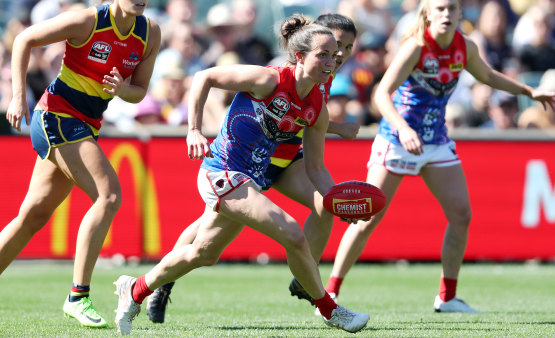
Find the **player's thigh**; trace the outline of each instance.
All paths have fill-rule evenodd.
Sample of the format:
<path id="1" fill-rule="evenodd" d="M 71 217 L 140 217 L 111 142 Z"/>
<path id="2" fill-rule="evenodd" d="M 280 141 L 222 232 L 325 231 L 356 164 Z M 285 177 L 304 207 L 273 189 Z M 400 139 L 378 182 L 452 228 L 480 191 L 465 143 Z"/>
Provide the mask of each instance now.
<path id="1" fill-rule="evenodd" d="M 398 188 L 403 178 L 403 175 L 400 175 L 389 172 L 383 165 L 374 163 L 370 165 L 367 175 L 366 181 L 371 184 L 381 189 L 384 193 L 386 197 L 386 206 L 382 212 L 385 212 Z"/>
<path id="2" fill-rule="evenodd" d="M 22 205 L 21 210 L 25 213 L 33 209 L 38 212 L 41 212 L 47 215 L 51 214 L 63 201 L 71 191 L 74 185 L 73 181 L 67 178 L 65 174 L 52 162 L 48 160 L 43 160 L 38 156 L 33 171 L 27 194 Z"/>
<path id="3" fill-rule="evenodd" d="M 217 212 L 213 211 L 211 207 L 206 206 L 205 210 L 201 218 L 196 221 L 198 225 L 198 230 L 193 243 L 197 250 L 207 252 L 216 259 L 220 256 L 223 251 L 240 233 L 245 226 Z"/>
<path id="4" fill-rule="evenodd" d="M 310 208 L 314 208 L 315 204 L 315 200 L 320 202 L 320 206 L 322 204 L 321 197 L 310 180 L 305 169 L 304 160 L 301 159 L 296 161 L 286 168 L 272 187 L 284 195 L 301 204 Z"/>
<path id="5" fill-rule="evenodd" d="M 219 212 L 223 215 L 233 220 L 238 223 L 246 225 L 282 243 L 293 236 L 302 234 L 299 224 L 289 215 L 259 191 L 256 185 L 251 181 L 245 183 L 225 196 L 221 198 Z"/>
<path id="6" fill-rule="evenodd" d="M 470 204 L 466 178 L 461 164 L 451 166 L 441 167 L 426 166 L 421 171 L 421 175 L 429 189 L 439 202 L 448 216 L 451 212 L 462 213 L 466 213 L 470 211 Z"/>
<path id="7" fill-rule="evenodd" d="M 121 195 L 121 187 L 116 173 L 106 156 L 98 144 L 94 139 L 90 138 L 79 142 L 68 144 L 52 149 L 50 157 L 67 176 L 74 181 L 76 185 L 86 193 L 92 200 L 96 200 L 99 196 L 106 197 L 114 194 Z"/>

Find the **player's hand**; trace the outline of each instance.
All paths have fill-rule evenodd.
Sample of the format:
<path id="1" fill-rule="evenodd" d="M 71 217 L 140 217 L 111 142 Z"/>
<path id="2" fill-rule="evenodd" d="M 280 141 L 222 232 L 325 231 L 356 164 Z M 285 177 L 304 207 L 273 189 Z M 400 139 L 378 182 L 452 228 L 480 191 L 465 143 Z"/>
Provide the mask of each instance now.
<path id="1" fill-rule="evenodd" d="M 348 223 L 349 224 L 355 224 L 359 221 L 361 221 L 366 222 L 370 220 L 370 218 L 359 219 L 355 218 L 340 218 L 340 220 Z"/>
<path id="2" fill-rule="evenodd" d="M 105 75 L 103 79 L 103 84 L 107 85 L 110 88 L 103 88 L 103 91 L 110 94 L 115 95 L 113 96 L 119 95 L 124 85 L 124 80 L 122 75 L 121 75 L 116 67 L 112 67 L 114 68 L 110 71 L 110 75 Z"/>
<path id="3" fill-rule="evenodd" d="M 12 127 L 21 132 L 21 123 L 24 116 L 26 123 L 28 126 L 30 123 L 30 113 L 29 108 L 25 99 L 19 99 L 13 98 L 9 104 L 6 115 L 6 118 Z"/>
<path id="4" fill-rule="evenodd" d="M 423 153 L 423 145 L 421 140 L 417 133 L 409 126 L 406 126 L 398 130 L 399 135 L 399 139 L 404 148 L 410 153 L 415 155 L 419 155 Z"/>
<path id="5" fill-rule="evenodd" d="M 356 138 L 360 128 L 360 124 L 355 122 L 344 122 L 340 123 L 335 123 L 338 124 L 337 135 L 338 135 L 343 138 L 348 139 L 352 139 Z"/>
<path id="6" fill-rule="evenodd" d="M 549 108 L 547 108 L 548 104 L 549 106 L 553 111 L 555 108 L 555 92 L 550 91 L 550 92 L 535 89 L 531 91 L 530 96 L 533 99 L 538 101 L 542 103 L 543 108 L 546 110 Z"/>
<path id="7" fill-rule="evenodd" d="M 204 157 L 213 157 L 212 153 L 211 153 L 208 140 L 203 136 L 199 129 L 189 129 L 187 136 L 188 154 L 189 158 L 193 160 L 196 159 L 204 159 Z"/>

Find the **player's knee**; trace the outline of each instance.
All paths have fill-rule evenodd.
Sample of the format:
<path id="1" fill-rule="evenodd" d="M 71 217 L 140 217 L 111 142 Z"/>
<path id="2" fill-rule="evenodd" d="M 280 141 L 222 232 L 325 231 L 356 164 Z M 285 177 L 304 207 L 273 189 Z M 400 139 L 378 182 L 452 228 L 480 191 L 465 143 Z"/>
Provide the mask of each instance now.
<path id="1" fill-rule="evenodd" d="M 365 235 L 369 236 L 377 226 L 383 217 L 383 213 L 381 212 L 371 217 L 370 220 L 357 222 L 354 226 L 358 227 L 358 231 L 361 235 Z"/>
<path id="2" fill-rule="evenodd" d="M 122 203 L 122 200 L 121 191 L 114 191 L 116 192 L 111 192 L 104 196 L 99 197 L 95 203 L 99 203 L 105 211 L 106 213 L 111 214 L 115 214 L 119 209 Z"/>
<path id="3" fill-rule="evenodd" d="M 447 217 L 450 224 L 467 227 L 469 226 L 472 216 L 472 212 L 469 204 L 461 203 L 454 208 Z"/>
<path id="4" fill-rule="evenodd" d="M 286 250 L 290 250 L 301 251 L 305 249 L 308 245 L 308 242 L 307 242 L 303 232 L 298 224 L 293 227 L 289 227 L 289 231 L 286 231 L 285 235 L 282 241 L 282 243 Z"/>
<path id="5" fill-rule="evenodd" d="M 220 255 L 219 253 L 215 253 L 208 250 L 204 249 L 195 248 L 192 253 L 192 258 L 191 262 L 195 266 L 199 267 L 206 266 L 213 266 L 219 261 Z"/>

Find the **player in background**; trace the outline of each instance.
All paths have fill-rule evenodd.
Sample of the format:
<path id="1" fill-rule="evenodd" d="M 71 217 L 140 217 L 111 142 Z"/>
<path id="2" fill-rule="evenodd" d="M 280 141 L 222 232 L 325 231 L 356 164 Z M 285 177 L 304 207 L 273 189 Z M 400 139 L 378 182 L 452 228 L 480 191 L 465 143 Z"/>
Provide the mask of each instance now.
<path id="1" fill-rule="evenodd" d="M 96 140 L 101 126 L 102 115 L 109 101 L 116 95 L 129 102 L 137 103 L 145 96 L 160 43 L 160 31 L 159 26 L 142 15 L 149 1 L 114 0 L 113 4 L 62 13 L 54 18 L 31 26 L 16 37 L 12 54 L 13 94 L 6 117 L 13 128 L 20 130 L 23 117 L 29 125 L 32 144 L 38 155 L 27 194 L 16 217 L 0 232 L 0 274 L 13 261 L 35 234 L 46 224 L 53 213 L 75 186 L 84 191 L 92 201 L 92 205 L 81 222 L 77 238 L 72 286 L 63 306 L 64 315 L 77 319 L 82 325 L 90 327 L 104 327 L 108 324 L 95 310 L 89 297 L 91 277 L 97 259 L 111 223 L 121 203 L 121 189 L 117 175 Z M 28 66 L 31 48 L 45 45 L 66 40 L 65 53 L 60 73 L 44 92 L 30 119 L 30 113 L 25 98 L 25 76 Z"/>
<path id="2" fill-rule="evenodd" d="M 337 43 L 330 29 L 319 25 L 309 25 L 310 21 L 300 15 L 286 19 L 281 26 L 281 36 L 291 67 L 266 67 L 247 65 L 239 65 L 215 67 L 196 73 L 191 87 L 189 105 L 190 121 L 187 139 L 189 158 L 204 159 L 198 176 L 199 191 L 206 205 L 201 224 L 193 243 L 176 248 L 166 255 L 153 269 L 139 278 L 120 276 L 116 283 L 116 292 L 119 297 L 116 320 L 119 331 L 123 334 L 130 333 L 133 319 L 139 312 L 142 301 L 161 285 L 174 281 L 196 268 L 215 264 L 226 246 L 238 236 L 245 224 L 277 241 L 285 248 L 289 267 L 294 276 L 301 282 L 316 304 L 326 325 L 352 332 L 356 332 L 364 328 L 369 318 L 368 314 L 355 312 L 337 305 L 324 290 L 318 268 L 299 223 L 260 192 L 265 183 L 264 176 L 278 142 L 293 138 L 304 127 L 303 139 L 306 174 L 319 193 L 323 195 L 335 184 L 323 162 L 324 144 L 329 118 L 320 84 L 328 82 L 336 63 Z M 203 108 L 211 87 L 238 91 L 227 113 L 222 128 L 211 146 L 201 131 Z"/>
<path id="3" fill-rule="evenodd" d="M 263 191 L 273 188 L 299 203 L 311 209 L 311 211 L 304 224 L 303 231 L 309 244 L 312 255 L 318 264 L 331 233 L 334 217 L 329 213 L 323 210 L 322 197 L 318 192 L 307 176 L 303 159 L 302 140 L 303 129 L 295 137 L 281 142 L 276 148 L 271 158 L 271 162 L 266 171 Z M 327 83 L 323 85 L 326 93 L 326 102 L 329 95 L 329 90 L 333 78 L 341 66 L 350 56 L 357 33 L 356 27 L 351 19 L 339 14 L 322 14 L 313 23 L 330 28 L 338 44 L 335 70 Z M 146 308 L 150 320 L 155 323 L 163 323 L 168 301 L 174 282 L 170 282 L 157 288 L 147 301 Z M 328 133 L 333 133 L 345 138 L 351 139 L 355 137 L 359 128 L 358 124 L 350 122 L 340 123 L 329 121 Z M 182 232 L 174 247 L 175 248 L 192 243 L 198 231 L 200 223 L 200 217 Z M 306 299 L 313 303 L 311 298 L 294 278 L 290 285 L 290 290 L 293 295 Z"/>
<path id="4" fill-rule="evenodd" d="M 383 118 L 373 145 L 368 167 L 367 181 L 383 190 L 387 198 L 388 205 L 379 213 L 366 222 L 360 221 L 349 226 L 341 241 L 326 289 L 331 295 L 339 293 L 341 284 L 347 273 L 361 254 L 371 233 L 382 219 L 388 206 L 405 175 L 420 175 L 429 189 L 439 202 L 448 221 L 441 253 L 442 271 L 440 281 L 439 293 L 435 299 L 434 307 L 436 312 L 460 312 L 479 313 L 456 296 L 456 287 L 467 241 L 471 212 L 466 180 L 459 158 L 455 150 L 455 143 L 448 138 L 445 125 L 445 106 L 456 85 L 460 73 L 464 68 L 479 81 L 495 88 L 515 94 L 526 95 L 545 104 L 553 104 L 555 93 L 536 90 L 513 80 L 494 70 L 479 57 L 477 46 L 456 30 L 461 16 L 461 3 L 457 0 L 422 0 L 419 5 L 417 23 L 404 42 L 382 79 L 375 94 L 375 99 Z"/>

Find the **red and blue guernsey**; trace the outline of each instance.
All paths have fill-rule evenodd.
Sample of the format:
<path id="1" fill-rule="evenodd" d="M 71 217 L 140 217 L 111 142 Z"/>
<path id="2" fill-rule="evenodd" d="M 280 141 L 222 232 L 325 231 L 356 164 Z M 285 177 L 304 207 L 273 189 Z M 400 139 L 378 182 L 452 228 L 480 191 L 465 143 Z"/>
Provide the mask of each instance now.
<path id="1" fill-rule="evenodd" d="M 295 86 L 295 67 L 271 67 L 279 71 L 280 77 L 279 84 L 272 95 L 262 100 L 256 99 L 244 92 L 239 92 L 235 97 L 227 113 L 222 127 L 218 135 L 210 146 L 214 158 L 205 158 L 201 167 L 211 171 L 220 171 L 225 170 L 242 172 L 250 177 L 260 186 L 264 186 L 264 174 L 270 162 L 270 157 L 279 143 L 296 137 L 297 133 L 306 126 L 311 126 L 317 121 L 324 102 L 324 96 L 319 86 L 315 85 L 308 95 L 303 100 L 298 96 Z"/>
<path id="2" fill-rule="evenodd" d="M 456 31 L 451 45 L 447 49 L 442 49 L 431 36 L 428 28 L 424 35 L 425 44 L 422 48 L 419 62 L 405 82 L 393 93 L 392 100 L 398 112 L 417 133 L 425 144 L 443 144 L 449 142 L 445 125 L 445 108 L 450 97 L 456 86 L 461 71 L 466 67 L 467 59 L 465 39 L 461 33 Z M 381 121 L 378 133 L 394 144 L 400 144 L 397 131 L 384 117 Z"/>
<path id="3" fill-rule="evenodd" d="M 282 168 L 286 168 L 290 164 L 300 151 L 302 147 L 303 130 L 300 130 L 296 137 L 282 142 L 277 146 L 274 153 L 271 158 L 271 164 Z M 331 75 L 328 82 L 320 84 L 320 89 L 324 96 L 324 99 L 327 104 L 330 96 L 330 90 L 334 75 Z"/>
<path id="4" fill-rule="evenodd" d="M 130 32 L 125 36 L 118 31 L 109 5 L 97 7 L 95 28 L 88 40 L 81 45 L 75 46 L 66 41 L 65 52 L 60 73 L 52 82 L 45 91 L 35 109 L 61 114 L 68 114 L 85 122 L 98 130 L 101 126 L 102 115 L 113 95 L 102 91 L 106 86 L 102 84 L 104 75 L 108 75 L 115 66 L 124 78 L 128 78 L 140 62 L 146 49 L 149 32 L 149 26 L 148 19 L 144 16 L 138 16 Z"/>

